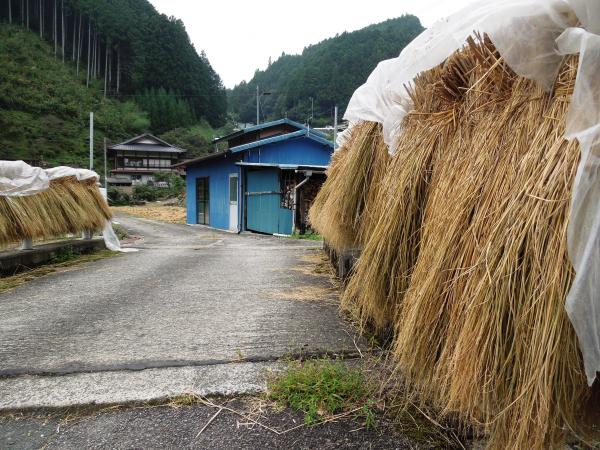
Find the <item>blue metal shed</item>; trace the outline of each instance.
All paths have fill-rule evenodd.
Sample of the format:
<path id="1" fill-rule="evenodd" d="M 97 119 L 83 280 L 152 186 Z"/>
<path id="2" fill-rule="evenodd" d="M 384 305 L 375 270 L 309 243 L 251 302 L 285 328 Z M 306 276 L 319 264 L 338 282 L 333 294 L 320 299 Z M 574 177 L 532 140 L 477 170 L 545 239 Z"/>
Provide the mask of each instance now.
<path id="1" fill-rule="evenodd" d="M 307 206 L 324 180 L 324 171 L 328 167 L 334 145 L 323 134 L 288 119 L 283 119 L 240 130 L 217 141 L 227 141 L 227 149 L 179 164 L 186 167 L 186 191 L 187 223 L 207 225 L 215 228 L 237 232 L 247 230 L 271 234 L 291 234 L 295 228 L 302 228 L 306 220 Z"/>

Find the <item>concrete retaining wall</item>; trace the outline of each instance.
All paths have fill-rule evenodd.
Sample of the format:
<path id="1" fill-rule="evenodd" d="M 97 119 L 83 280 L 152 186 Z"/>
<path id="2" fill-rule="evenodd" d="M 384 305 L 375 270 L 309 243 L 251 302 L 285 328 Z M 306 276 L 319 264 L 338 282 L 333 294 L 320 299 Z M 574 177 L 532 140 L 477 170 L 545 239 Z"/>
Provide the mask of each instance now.
<path id="1" fill-rule="evenodd" d="M 32 250 L 13 250 L 5 252 L 0 252 L 0 275 L 5 276 L 10 275 L 42 265 L 51 262 L 67 252 L 71 252 L 77 254 L 84 254 L 99 250 L 105 249 L 104 239 L 76 239 L 57 242 L 35 246 Z"/>

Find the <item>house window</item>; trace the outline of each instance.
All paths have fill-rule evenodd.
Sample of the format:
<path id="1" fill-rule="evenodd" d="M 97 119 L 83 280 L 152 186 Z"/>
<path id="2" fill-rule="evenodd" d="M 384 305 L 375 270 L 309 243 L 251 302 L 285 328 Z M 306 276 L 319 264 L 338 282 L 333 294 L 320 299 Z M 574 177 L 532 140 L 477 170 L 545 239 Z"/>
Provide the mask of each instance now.
<path id="1" fill-rule="evenodd" d="M 125 157 L 124 160 L 124 167 L 140 168 L 144 167 L 144 159 L 142 158 L 135 158 Z"/>

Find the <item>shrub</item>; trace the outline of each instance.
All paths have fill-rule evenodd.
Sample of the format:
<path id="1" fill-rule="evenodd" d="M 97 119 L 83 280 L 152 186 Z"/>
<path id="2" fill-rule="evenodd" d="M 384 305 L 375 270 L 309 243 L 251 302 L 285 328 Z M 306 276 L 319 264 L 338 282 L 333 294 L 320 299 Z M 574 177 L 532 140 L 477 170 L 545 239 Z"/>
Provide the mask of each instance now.
<path id="1" fill-rule="evenodd" d="M 145 184 L 141 184 L 133 187 L 133 199 L 137 201 L 156 201 L 159 196 L 159 189 Z"/>
<path id="2" fill-rule="evenodd" d="M 154 178 L 155 182 L 164 182 L 168 183 L 169 188 L 158 188 L 158 197 L 162 199 L 167 198 L 178 197 L 185 193 L 185 182 L 182 177 L 175 173 L 158 172 L 154 174 Z"/>
<path id="3" fill-rule="evenodd" d="M 114 206 L 125 206 L 131 204 L 131 196 L 126 192 L 124 192 L 114 187 L 109 187 L 107 194 L 108 200 L 109 205 Z"/>

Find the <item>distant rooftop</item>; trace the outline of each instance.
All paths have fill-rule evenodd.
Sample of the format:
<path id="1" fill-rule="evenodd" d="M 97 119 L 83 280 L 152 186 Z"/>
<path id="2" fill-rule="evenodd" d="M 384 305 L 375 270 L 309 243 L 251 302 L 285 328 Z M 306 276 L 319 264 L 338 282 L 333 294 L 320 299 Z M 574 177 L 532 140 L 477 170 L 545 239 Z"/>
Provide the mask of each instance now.
<path id="1" fill-rule="evenodd" d="M 298 130 L 309 130 L 309 127 L 297 122 L 286 118 L 263 123 L 235 131 L 225 136 L 213 140 L 213 144 L 224 141 L 228 141 L 243 135 L 246 134 L 259 131 L 277 126 L 286 125 L 296 128 Z M 315 130 L 316 129 L 310 127 L 310 133 L 325 139 L 328 137 L 325 134 Z"/>
<path id="2" fill-rule="evenodd" d="M 149 133 L 145 133 L 118 144 L 112 145 L 108 147 L 108 150 L 133 151 L 151 152 L 172 153 L 176 153 L 178 154 L 187 152 L 186 150 L 176 147 L 157 137 Z"/>

